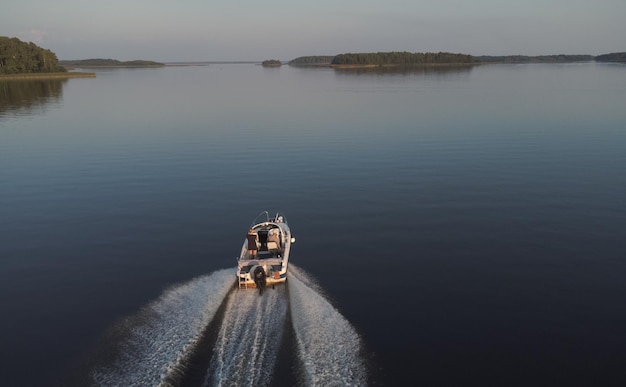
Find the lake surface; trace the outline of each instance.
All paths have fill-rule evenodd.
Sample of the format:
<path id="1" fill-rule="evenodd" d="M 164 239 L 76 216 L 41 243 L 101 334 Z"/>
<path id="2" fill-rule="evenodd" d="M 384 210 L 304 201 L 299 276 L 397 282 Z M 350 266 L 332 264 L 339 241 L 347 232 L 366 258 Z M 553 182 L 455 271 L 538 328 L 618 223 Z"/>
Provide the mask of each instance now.
<path id="1" fill-rule="evenodd" d="M 229 64 L 151 69 L 97 70 L 97 78 L 60 81 L 0 81 L 0 378 L 3 385 L 159 384 L 212 385 L 220 381 L 277 385 L 310 384 L 431 385 L 625 385 L 626 353 L 626 73 L 625 65 L 583 63 L 507 65 L 380 72 Z M 263 295 L 233 291 L 235 260 L 250 222 L 262 210 L 283 210 L 297 239 L 289 259 L 294 266 L 287 286 Z"/>

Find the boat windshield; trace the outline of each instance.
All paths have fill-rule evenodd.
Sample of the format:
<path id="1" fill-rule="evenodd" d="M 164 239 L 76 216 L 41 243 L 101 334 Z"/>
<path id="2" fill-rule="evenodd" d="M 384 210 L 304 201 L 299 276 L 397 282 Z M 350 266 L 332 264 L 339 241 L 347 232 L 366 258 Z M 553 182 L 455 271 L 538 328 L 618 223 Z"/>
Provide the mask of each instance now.
<path id="1" fill-rule="evenodd" d="M 283 223 L 287 223 L 286 217 L 279 211 L 272 217 L 270 217 L 269 211 L 263 211 L 254 219 L 251 225 L 251 227 L 257 224 L 268 222 Z"/>

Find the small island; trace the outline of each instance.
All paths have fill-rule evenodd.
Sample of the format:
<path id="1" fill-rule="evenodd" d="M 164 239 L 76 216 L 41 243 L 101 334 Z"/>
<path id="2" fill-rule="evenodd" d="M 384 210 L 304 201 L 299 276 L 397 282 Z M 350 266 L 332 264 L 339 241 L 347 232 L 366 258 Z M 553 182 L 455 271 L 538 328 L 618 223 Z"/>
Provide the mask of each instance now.
<path id="1" fill-rule="evenodd" d="M 282 66 L 282 62 L 280 60 L 272 59 L 270 60 L 265 60 L 261 63 L 263 67 L 278 67 Z"/>

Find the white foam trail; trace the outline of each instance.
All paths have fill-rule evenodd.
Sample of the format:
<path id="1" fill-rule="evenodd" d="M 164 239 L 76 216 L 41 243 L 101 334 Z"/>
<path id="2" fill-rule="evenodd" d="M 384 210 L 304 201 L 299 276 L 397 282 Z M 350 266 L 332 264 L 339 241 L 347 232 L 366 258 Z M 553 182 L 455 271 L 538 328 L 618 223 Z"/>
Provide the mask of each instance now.
<path id="1" fill-rule="evenodd" d="M 175 372 L 175 368 L 181 359 L 185 357 L 205 327 L 209 324 L 234 282 L 234 269 L 224 269 L 173 287 L 165 291 L 162 296 L 145 307 L 134 318 L 141 317 L 145 320 L 132 328 L 128 339 L 123 342 L 119 358 L 112 366 L 96 370 L 92 375 L 94 382 L 98 385 L 109 386 L 113 385 L 126 386 L 147 386 L 166 385 L 165 379 L 170 372 Z"/>
<path id="2" fill-rule="evenodd" d="M 289 295 L 292 319 L 299 357 L 302 363 L 305 385 L 326 386 L 342 386 L 355 385 L 362 386 L 367 384 L 367 376 L 365 364 L 361 356 L 361 338 L 350 324 L 320 293 L 317 286 L 304 271 L 290 263 L 289 270 Z"/>
<path id="3" fill-rule="evenodd" d="M 276 289 L 267 288 L 260 297 L 258 290 L 244 289 L 235 291 L 230 295 L 221 327 L 215 345 L 205 386 L 262 386 L 270 384 L 282 337 L 288 302 L 284 286 L 276 286 Z"/>

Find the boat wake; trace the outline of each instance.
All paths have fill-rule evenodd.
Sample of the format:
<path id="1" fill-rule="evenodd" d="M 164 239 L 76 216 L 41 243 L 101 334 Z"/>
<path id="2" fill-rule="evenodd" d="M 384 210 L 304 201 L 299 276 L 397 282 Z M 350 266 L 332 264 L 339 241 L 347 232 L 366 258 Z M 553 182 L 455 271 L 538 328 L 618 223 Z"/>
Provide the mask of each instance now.
<path id="1" fill-rule="evenodd" d="M 261 386 L 270 384 L 277 356 L 282 339 L 288 302 L 284 286 L 278 286 L 275 290 L 267 289 L 260 298 L 258 291 L 252 291 L 246 290 L 233 292 L 229 298 L 225 313 L 214 349 L 206 382 L 206 386 L 233 385 Z"/>
<path id="2" fill-rule="evenodd" d="M 360 337 L 352 326 L 322 295 L 321 291 L 309 275 L 294 265 L 290 265 L 289 288 L 289 293 L 292 321 L 296 339 L 299 359 L 301 363 L 303 384 L 308 385 L 357 385 L 362 386 L 367 384 L 367 374 L 365 364 L 362 355 L 362 342 Z"/>
<path id="3" fill-rule="evenodd" d="M 117 329 L 124 332 L 125 337 L 120 344 L 116 360 L 113 364 L 98 368 L 92 373 L 91 378 L 96 385 L 107 386 L 116 385 L 123 386 L 140 385 L 144 386 L 169 385 L 168 380 L 181 371 L 180 366 L 193 349 L 204 329 L 211 321 L 229 291 L 234 288 L 233 269 L 225 269 L 194 279 L 187 283 L 170 288 L 158 299 L 147 305 L 136 315 L 122 321 Z"/>
<path id="4" fill-rule="evenodd" d="M 213 386 L 233 385 L 264 386 L 291 384 L 310 385 L 367 385 L 367 374 L 361 351 L 361 339 L 349 322 L 325 299 L 309 275 L 292 264 L 287 284 L 268 289 L 260 296 L 257 290 L 234 290 L 233 269 L 221 270 L 168 289 L 162 296 L 145 307 L 137 315 L 124 320 L 118 328 L 123 333 L 114 362 L 91 370 L 91 380 L 94 385 Z"/>

